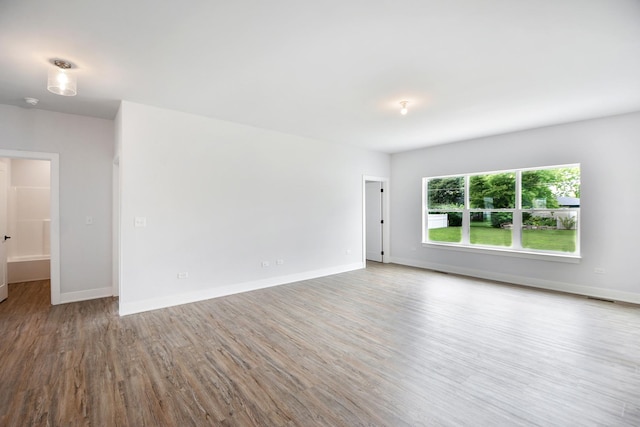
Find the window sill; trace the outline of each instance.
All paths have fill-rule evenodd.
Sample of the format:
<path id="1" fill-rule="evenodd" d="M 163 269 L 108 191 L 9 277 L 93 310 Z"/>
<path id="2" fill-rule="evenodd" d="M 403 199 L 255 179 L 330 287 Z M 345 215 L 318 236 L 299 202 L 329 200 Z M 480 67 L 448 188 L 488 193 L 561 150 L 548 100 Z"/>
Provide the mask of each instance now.
<path id="1" fill-rule="evenodd" d="M 521 258 L 541 260 L 554 262 L 571 263 L 577 264 L 581 262 L 581 256 L 574 254 L 532 252 L 524 250 L 518 250 L 485 246 L 463 246 L 454 244 L 430 242 L 422 242 L 423 247 L 442 249 L 455 251 L 504 256 Z"/>

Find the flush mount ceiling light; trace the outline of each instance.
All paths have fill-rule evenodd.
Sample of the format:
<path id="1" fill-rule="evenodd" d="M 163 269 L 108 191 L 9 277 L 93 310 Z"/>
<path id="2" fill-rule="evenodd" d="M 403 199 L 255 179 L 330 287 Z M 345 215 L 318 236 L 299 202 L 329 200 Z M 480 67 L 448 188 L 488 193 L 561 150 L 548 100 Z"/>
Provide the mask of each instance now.
<path id="1" fill-rule="evenodd" d="M 68 71 L 73 68 L 71 63 L 67 61 L 59 59 L 52 59 L 50 62 L 56 67 L 49 70 L 47 88 L 52 93 L 64 96 L 75 96 L 77 93 L 77 81 L 75 75 L 74 75 Z"/>
<path id="2" fill-rule="evenodd" d="M 400 112 L 402 115 L 406 115 L 408 113 L 408 109 L 407 107 L 408 101 L 401 101 L 400 104 L 402 107 L 400 111 Z"/>

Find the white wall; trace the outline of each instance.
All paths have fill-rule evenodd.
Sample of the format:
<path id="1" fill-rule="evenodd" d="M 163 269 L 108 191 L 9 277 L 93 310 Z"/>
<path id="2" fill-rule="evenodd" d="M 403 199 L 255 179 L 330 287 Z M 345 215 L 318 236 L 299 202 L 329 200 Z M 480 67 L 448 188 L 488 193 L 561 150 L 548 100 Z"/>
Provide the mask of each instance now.
<path id="1" fill-rule="evenodd" d="M 60 254 L 61 262 L 60 281 L 61 301 L 70 301 L 111 295 L 111 180 L 114 137 L 114 126 L 113 121 L 4 105 L 0 105 L 0 150 L 12 150 L 54 153 L 59 154 L 60 202 Z M 85 225 L 86 216 L 93 216 L 93 225 Z"/>
<path id="2" fill-rule="evenodd" d="M 46 258 L 50 256 L 50 161 L 22 159 L 11 159 L 11 173 L 10 188 L 8 200 L 8 229 L 12 239 L 6 242 L 8 257 L 10 261 L 19 258 L 25 259 Z"/>
<path id="3" fill-rule="evenodd" d="M 168 306 L 362 267 L 362 175 L 389 176 L 389 156 L 217 120 L 127 102 L 123 102 L 117 121 L 120 125 L 121 255 L 120 310 L 122 314 Z M 134 227 L 134 217 L 146 217 L 147 227 Z M 177 279 L 179 272 L 188 272 L 188 279 Z M 270 267 L 262 268 L 261 261 L 269 261 Z M 278 259 L 284 260 L 284 264 L 276 265 Z"/>
<path id="4" fill-rule="evenodd" d="M 24 159 L 11 159 L 11 186 L 19 187 L 42 188 L 50 188 L 50 162 L 48 161 Z"/>
<path id="5" fill-rule="evenodd" d="M 543 128 L 444 145 L 392 155 L 391 165 L 392 213 L 392 261 L 400 263 L 524 284 L 640 303 L 640 276 L 637 269 L 638 258 L 637 251 L 640 233 L 636 218 L 640 210 L 640 199 L 637 195 L 637 187 L 640 182 L 640 113 Z M 581 162 L 581 249 L 582 259 L 579 264 L 573 264 L 508 257 L 495 254 L 478 254 L 421 246 L 421 177 Z M 594 268 L 605 268 L 606 274 L 594 274 Z"/>

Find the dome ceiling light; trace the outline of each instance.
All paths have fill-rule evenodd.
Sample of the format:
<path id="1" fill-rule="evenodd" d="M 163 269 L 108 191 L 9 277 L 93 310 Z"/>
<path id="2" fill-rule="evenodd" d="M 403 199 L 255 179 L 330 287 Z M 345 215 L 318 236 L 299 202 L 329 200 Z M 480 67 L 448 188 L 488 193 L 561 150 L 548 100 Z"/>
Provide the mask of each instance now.
<path id="1" fill-rule="evenodd" d="M 400 111 L 400 112 L 402 115 L 406 115 L 408 113 L 408 109 L 407 107 L 408 101 L 401 101 L 400 104 L 402 107 Z"/>
<path id="2" fill-rule="evenodd" d="M 75 96 L 77 93 L 77 83 L 76 76 L 68 71 L 74 67 L 71 63 L 67 61 L 59 59 L 53 59 L 50 61 L 56 68 L 49 69 L 47 88 L 52 93 L 64 96 Z"/>

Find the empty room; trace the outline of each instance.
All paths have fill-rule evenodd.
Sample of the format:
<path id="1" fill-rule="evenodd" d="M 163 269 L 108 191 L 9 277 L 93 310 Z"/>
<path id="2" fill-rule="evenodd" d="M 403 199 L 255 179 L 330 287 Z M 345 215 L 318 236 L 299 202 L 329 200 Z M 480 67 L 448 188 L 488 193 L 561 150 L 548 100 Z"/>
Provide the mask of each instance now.
<path id="1" fill-rule="evenodd" d="M 640 426 L 640 279 L 637 254 L 640 168 L 640 2 L 635 0 L 551 1 L 330 1 L 235 2 L 4 0 L 0 5 L 0 426 Z"/>

